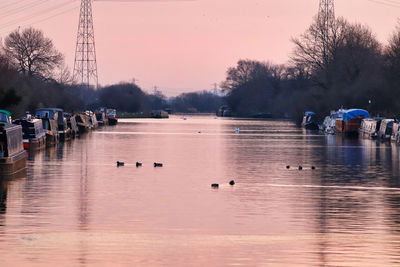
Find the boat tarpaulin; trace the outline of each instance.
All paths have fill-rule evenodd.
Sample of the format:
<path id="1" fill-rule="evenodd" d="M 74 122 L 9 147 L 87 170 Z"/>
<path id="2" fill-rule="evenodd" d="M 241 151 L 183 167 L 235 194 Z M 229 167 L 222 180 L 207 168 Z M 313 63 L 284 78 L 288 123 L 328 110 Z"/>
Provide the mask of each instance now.
<path id="1" fill-rule="evenodd" d="M 305 111 L 304 116 L 311 116 L 316 115 L 316 113 L 312 111 Z"/>
<path id="2" fill-rule="evenodd" d="M 368 111 L 361 109 L 348 109 L 350 110 L 346 110 L 343 114 L 343 119 L 344 121 L 348 121 L 352 119 L 359 118 L 368 118 L 369 116 L 369 115 Z"/>

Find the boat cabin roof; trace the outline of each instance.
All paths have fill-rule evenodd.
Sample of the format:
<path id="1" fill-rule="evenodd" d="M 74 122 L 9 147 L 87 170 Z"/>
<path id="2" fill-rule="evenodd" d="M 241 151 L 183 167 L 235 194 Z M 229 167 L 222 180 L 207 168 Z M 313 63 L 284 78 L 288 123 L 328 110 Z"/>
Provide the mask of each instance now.
<path id="1" fill-rule="evenodd" d="M 7 116 L 11 116 L 11 112 L 8 112 L 10 111 L 0 109 L 0 113 L 3 113 L 7 115 Z"/>
<path id="2" fill-rule="evenodd" d="M 306 116 L 311 116 L 316 115 L 316 113 L 312 111 L 305 111 L 304 114 Z"/>
<path id="3" fill-rule="evenodd" d="M 7 123 L 11 123 L 11 113 L 8 111 L 4 110 L 0 110 L 0 122 Z"/>

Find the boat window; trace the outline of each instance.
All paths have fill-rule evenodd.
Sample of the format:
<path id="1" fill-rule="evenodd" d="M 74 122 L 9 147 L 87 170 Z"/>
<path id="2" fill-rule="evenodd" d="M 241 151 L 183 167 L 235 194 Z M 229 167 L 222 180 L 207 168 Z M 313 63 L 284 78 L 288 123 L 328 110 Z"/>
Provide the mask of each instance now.
<path id="1" fill-rule="evenodd" d="M 51 130 L 50 129 L 49 121 L 47 120 L 43 120 L 43 128 L 47 130 Z"/>
<path id="2" fill-rule="evenodd" d="M 2 113 L 0 113 L 0 122 L 10 123 L 9 118 L 6 114 Z"/>

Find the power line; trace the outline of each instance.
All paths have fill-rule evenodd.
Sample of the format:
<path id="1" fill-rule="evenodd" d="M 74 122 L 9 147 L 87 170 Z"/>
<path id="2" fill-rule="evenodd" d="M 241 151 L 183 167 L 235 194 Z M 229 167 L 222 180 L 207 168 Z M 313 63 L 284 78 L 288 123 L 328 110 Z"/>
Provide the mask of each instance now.
<path id="1" fill-rule="evenodd" d="M 38 17 L 40 17 L 44 15 L 63 8 L 72 3 L 74 2 L 72 1 L 68 1 L 59 5 L 50 7 L 44 10 L 38 11 L 34 13 L 27 15 L 23 17 L 20 17 L 3 24 L 2 25 L 0 28 L 1 29 L 9 28 L 10 27 L 15 25 L 19 25 L 24 22 L 29 21 Z"/>
<path id="2" fill-rule="evenodd" d="M 94 0 L 92 1 L 99 2 L 195 2 L 199 0 Z"/>
<path id="3" fill-rule="evenodd" d="M 37 6 L 42 4 L 45 2 L 50 1 L 48 0 L 37 0 L 29 3 L 25 4 L 22 6 L 18 6 L 12 9 L 8 10 L 2 10 L 4 11 L 0 13 L 2 18 L 7 17 L 14 14 L 17 14 L 24 11 L 25 10 L 30 9 Z"/>
<path id="4" fill-rule="evenodd" d="M 0 8 L 2 10 L 4 10 L 11 6 L 20 4 L 28 0 L 20 0 L 22 1 L 14 2 L 10 3 L 1 5 Z"/>
<path id="5" fill-rule="evenodd" d="M 78 6 L 77 6 L 70 8 L 57 13 L 51 15 L 37 20 L 31 22 L 27 22 L 23 24 L 19 24 L 20 27 L 23 27 L 32 25 L 40 23 L 51 19 L 70 12 L 74 10 L 78 9 Z M 13 31 L 14 30 L 5 30 L 0 32 L 0 35 L 9 33 Z"/>
<path id="6" fill-rule="evenodd" d="M 382 5 L 391 7 L 400 8 L 400 3 L 392 1 L 390 2 L 384 2 L 381 0 L 367 0 L 367 1 L 375 3 Z"/>

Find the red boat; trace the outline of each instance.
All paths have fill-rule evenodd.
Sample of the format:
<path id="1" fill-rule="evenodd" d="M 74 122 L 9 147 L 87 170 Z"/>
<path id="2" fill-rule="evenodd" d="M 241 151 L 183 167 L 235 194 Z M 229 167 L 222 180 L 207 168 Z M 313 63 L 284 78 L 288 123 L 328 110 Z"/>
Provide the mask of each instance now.
<path id="1" fill-rule="evenodd" d="M 341 134 L 354 135 L 352 134 L 357 135 L 359 131 L 361 124 L 362 120 L 369 117 L 369 113 L 367 111 L 360 109 L 351 109 L 347 110 L 343 110 L 343 114 L 341 118 L 336 118 L 336 123 L 334 129 L 335 133 Z"/>

